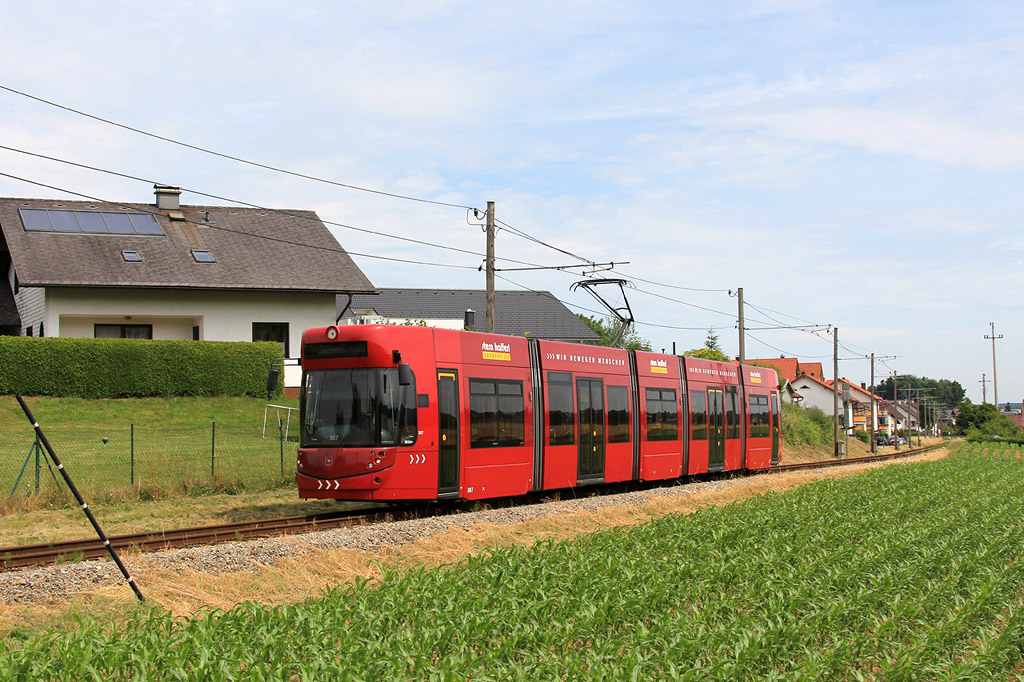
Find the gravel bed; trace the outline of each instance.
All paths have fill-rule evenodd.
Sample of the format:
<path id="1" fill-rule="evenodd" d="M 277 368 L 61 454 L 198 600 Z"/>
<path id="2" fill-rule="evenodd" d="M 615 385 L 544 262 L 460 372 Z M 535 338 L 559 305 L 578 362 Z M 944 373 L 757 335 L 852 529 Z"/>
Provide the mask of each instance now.
<path id="1" fill-rule="evenodd" d="M 755 479 L 734 479 L 694 483 L 639 492 L 590 497 L 546 503 L 355 527 L 147 553 L 123 558 L 125 564 L 144 590 L 144 576 L 148 568 L 176 571 L 193 570 L 214 575 L 242 571 L 254 572 L 283 558 L 336 549 L 355 549 L 373 552 L 383 548 L 407 545 L 448 531 L 453 528 L 468 528 L 478 523 L 502 525 L 511 525 L 535 518 L 614 506 L 639 505 L 655 497 L 673 497 L 748 483 Z M 123 584 L 124 580 L 114 563 L 106 559 L 0 573 L 0 603 L 16 604 L 67 601 L 77 593 L 90 591 L 103 586 Z"/>

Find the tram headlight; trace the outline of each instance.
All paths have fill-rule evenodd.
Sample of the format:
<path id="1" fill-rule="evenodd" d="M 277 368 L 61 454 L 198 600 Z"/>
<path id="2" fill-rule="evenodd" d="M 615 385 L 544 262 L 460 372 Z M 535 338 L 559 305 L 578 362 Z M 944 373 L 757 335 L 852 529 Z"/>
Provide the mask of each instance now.
<path id="1" fill-rule="evenodd" d="M 338 335 L 338 329 L 334 326 L 329 326 L 326 331 L 326 335 L 329 340 L 333 340 L 337 339 Z"/>

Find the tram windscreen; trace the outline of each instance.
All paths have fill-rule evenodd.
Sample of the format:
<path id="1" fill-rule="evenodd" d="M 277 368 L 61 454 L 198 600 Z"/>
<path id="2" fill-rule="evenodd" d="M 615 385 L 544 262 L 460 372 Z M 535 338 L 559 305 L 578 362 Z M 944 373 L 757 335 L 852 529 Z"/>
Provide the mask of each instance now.
<path id="1" fill-rule="evenodd" d="M 410 445 L 416 441 L 417 432 L 415 380 L 409 385 L 400 385 L 398 368 L 369 368 L 365 369 L 334 369 L 309 371 L 305 373 L 300 403 L 302 426 L 301 447 L 366 447 Z"/>

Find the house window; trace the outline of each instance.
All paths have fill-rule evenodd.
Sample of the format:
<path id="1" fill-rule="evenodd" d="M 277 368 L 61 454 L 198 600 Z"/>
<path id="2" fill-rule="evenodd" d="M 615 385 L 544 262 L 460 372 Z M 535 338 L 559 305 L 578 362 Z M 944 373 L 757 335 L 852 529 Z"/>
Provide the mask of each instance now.
<path id="1" fill-rule="evenodd" d="M 39 326 L 39 332 L 38 336 L 41 338 L 44 337 L 44 323 L 41 322 Z"/>
<path id="2" fill-rule="evenodd" d="M 121 253 L 122 257 L 125 262 L 138 263 L 143 262 L 142 258 L 138 251 L 132 250 L 122 250 Z"/>
<path id="3" fill-rule="evenodd" d="M 94 338 L 152 339 L 152 325 L 148 324 L 130 324 L 126 325 L 116 324 L 94 324 Z"/>
<path id="4" fill-rule="evenodd" d="M 192 249 L 191 253 L 194 259 L 198 263 L 216 263 L 211 251 L 207 250 Z"/>
<path id="5" fill-rule="evenodd" d="M 288 323 L 277 323 L 255 322 L 252 325 L 252 341 L 266 341 L 278 343 L 281 347 L 285 357 L 289 357 L 289 340 Z"/>
<path id="6" fill-rule="evenodd" d="M 25 335 L 29 337 L 33 336 L 33 328 L 32 326 L 28 326 L 25 331 Z"/>

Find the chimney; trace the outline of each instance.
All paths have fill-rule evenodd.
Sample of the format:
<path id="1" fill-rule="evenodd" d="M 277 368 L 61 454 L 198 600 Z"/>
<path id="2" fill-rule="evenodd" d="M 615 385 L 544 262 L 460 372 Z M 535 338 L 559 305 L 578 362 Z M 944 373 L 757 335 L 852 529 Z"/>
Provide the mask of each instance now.
<path id="1" fill-rule="evenodd" d="M 181 191 L 179 187 L 155 184 L 154 189 L 156 197 L 156 205 L 159 210 L 177 211 L 180 210 L 180 197 Z"/>

